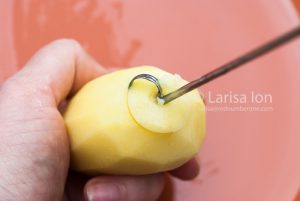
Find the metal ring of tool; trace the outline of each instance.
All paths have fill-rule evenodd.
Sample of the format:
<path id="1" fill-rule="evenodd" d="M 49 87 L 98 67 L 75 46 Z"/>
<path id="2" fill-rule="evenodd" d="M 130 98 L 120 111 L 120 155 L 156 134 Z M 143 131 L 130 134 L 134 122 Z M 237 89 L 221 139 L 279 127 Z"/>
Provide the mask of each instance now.
<path id="1" fill-rule="evenodd" d="M 158 90 L 158 95 L 156 95 L 160 98 L 162 98 L 163 97 L 162 92 L 162 88 L 160 84 L 158 79 L 155 77 L 149 74 L 140 74 L 136 76 L 131 80 L 130 84 L 129 82 L 129 87 L 127 88 L 130 88 L 135 80 L 140 79 L 144 79 L 149 81 L 155 84 Z"/>

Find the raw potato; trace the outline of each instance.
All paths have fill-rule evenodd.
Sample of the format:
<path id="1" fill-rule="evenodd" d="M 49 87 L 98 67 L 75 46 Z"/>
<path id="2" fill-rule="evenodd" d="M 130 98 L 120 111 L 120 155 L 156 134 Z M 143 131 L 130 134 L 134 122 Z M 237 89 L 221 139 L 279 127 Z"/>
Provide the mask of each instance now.
<path id="1" fill-rule="evenodd" d="M 129 83 L 136 75 L 145 73 L 150 74 L 158 78 L 165 94 L 187 83 L 176 75 L 171 74 L 154 67 L 145 66 L 114 72 L 100 77 L 86 84 L 71 100 L 64 115 L 65 122 L 69 135 L 71 147 L 71 168 L 88 174 L 97 174 L 101 173 L 114 174 L 139 175 L 166 171 L 178 167 L 193 157 L 197 152 L 204 139 L 205 131 L 205 107 L 199 93 L 195 90 L 165 105 L 159 104 L 156 98 L 157 89 L 154 84 L 146 80 L 138 79 L 128 88 Z"/>

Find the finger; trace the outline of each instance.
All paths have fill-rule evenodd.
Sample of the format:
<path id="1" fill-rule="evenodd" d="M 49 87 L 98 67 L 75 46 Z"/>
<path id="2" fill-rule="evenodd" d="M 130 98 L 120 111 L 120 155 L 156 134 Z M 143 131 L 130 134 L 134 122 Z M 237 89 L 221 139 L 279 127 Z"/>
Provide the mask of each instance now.
<path id="1" fill-rule="evenodd" d="M 199 174 L 200 168 L 199 164 L 196 159 L 193 159 L 189 161 L 182 166 L 176 169 L 169 172 L 172 175 L 180 179 L 185 180 L 190 180 L 194 178 Z"/>
<path id="2" fill-rule="evenodd" d="M 86 200 L 91 201 L 101 201 L 105 200 L 116 201 L 122 200 L 123 201 L 153 201 L 157 200 L 163 189 L 164 185 L 164 178 L 163 174 L 152 174 L 154 175 L 136 176 L 108 176 L 98 177 L 93 179 L 88 182 L 85 188 L 85 192 Z"/>
<path id="3" fill-rule="evenodd" d="M 114 72 L 120 70 L 121 68 L 114 67 L 111 67 L 107 68 L 107 71 L 110 72 Z"/>
<path id="4" fill-rule="evenodd" d="M 77 90 L 88 81 L 102 74 L 105 70 L 97 64 L 92 58 L 87 55 L 77 42 L 70 40 L 58 40 L 40 50 L 26 65 L 22 70 L 7 81 L 3 85 L 0 89 L 0 126 L 1 130 L 0 151 L 0 158 L 6 163 L 0 163 L 0 172 L 6 172 L 3 176 L 1 174 L 0 186 L 10 185 L 8 198 L 3 200 L 19 200 L 10 197 L 24 195 L 26 200 L 57 200 L 62 195 L 69 164 L 69 144 L 63 120 L 60 114 L 57 110 L 57 106 L 71 91 L 75 92 Z"/>
<path id="5" fill-rule="evenodd" d="M 68 39 L 62 39 L 53 42 L 43 48 L 35 54 L 22 70 L 10 79 L 11 83 L 16 83 L 19 85 L 26 86 L 26 90 L 40 91 L 45 92 L 43 95 L 48 95 L 48 98 L 54 98 L 56 106 L 70 93 L 74 93 L 87 82 L 106 72 L 104 68 L 102 67 L 83 50 L 78 42 Z"/>

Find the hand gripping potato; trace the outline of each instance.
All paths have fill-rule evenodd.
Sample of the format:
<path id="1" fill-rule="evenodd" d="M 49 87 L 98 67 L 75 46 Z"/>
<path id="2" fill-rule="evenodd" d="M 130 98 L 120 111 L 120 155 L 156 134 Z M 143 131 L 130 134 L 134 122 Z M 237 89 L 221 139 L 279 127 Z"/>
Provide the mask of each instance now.
<path id="1" fill-rule="evenodd" d="M 135 80 L 129 89 L 129 84 L 136 75 L 147 73 L 159 79 L 164 95 L 187 83 L 177 75 L 171 74 L 157 68 L 148 66 L 144 66 L 114 72 L 100 77 L 86 84 L 71 100 L 64 114 L 65 123 L 68 131 L 71 147 L 71 168 L 88 174 L 96 174 L 103 173 L 112 174 L 141 175 L 171 170 L 183 164 L 195 155 L 203 141 L 205 133 L 205 107 L 197 89 L 165 105 L 159 103 L 156 86 L 150 81 L 141 79 Z"/>

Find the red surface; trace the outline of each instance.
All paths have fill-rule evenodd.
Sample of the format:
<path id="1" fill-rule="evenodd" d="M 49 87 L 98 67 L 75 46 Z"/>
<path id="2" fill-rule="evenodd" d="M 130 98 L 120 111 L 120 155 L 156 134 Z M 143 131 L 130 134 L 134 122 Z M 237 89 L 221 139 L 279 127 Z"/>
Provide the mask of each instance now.
<path id="1" fill-rule="evenodd" d="M 40 1 L 34 0 L 20 1 L 0 0 L 0 80 L 4 80 L 26 62 L 31 55 L 43 45 L 57 38 L 70 37 L 79 40 L 88 51 L 103 65 L 124 67 L 147 64 L 158 66 L 169 71 L 178 73 L 191 80 L 256 46 L 282 33 L 299 24 L 299 19 L 291 2 L 286 0 L 262 1 L 258 0 L 248 1 L 231 0 L 191 1 L 170 0 L 162 1 L 143 1 L 139 0 L 125 1 L 99 1 L 67 0 Z M 296 41 L 240 69 L 201 88 L 205 95 L 212 93 L 242 93 L 249 94 L 253 91 L 272 95 L 273 112 L 208 112 L 208 125 L 206 142 L 200 152 L 202 166 L 201 175 L 191 183 L 172 180 L 162 200 L 192 201 L 196 200 L 213 201 L 219 200 L 226 201 L 272 201 L 293 200 L 300 186 L 300 126 L 299 121 L 300 111 L 299 107 L 300 97 L 299 83 L 300 69 L 300 41 Z M 214 104 L 208 102 L 208 107 L 221 106 L 226 104 Z"/>

